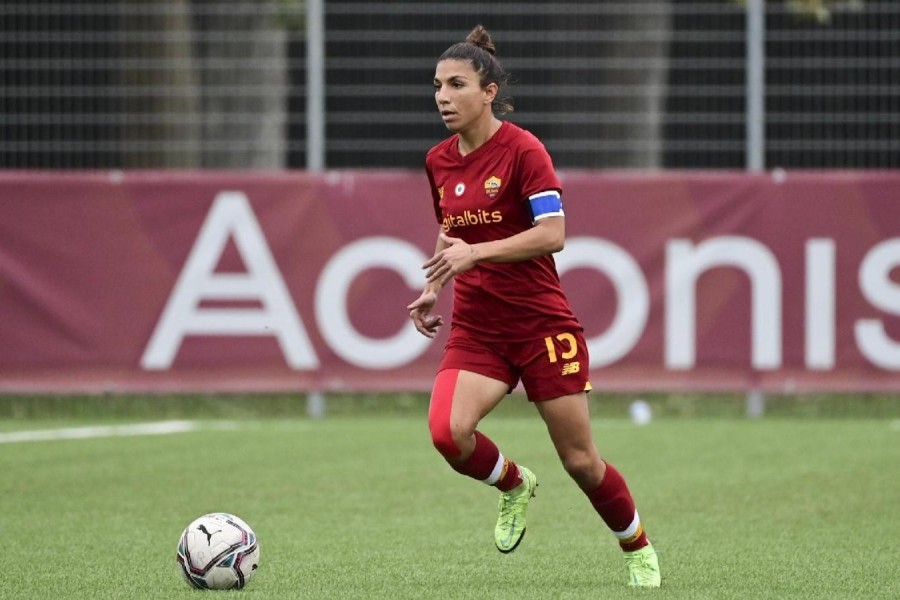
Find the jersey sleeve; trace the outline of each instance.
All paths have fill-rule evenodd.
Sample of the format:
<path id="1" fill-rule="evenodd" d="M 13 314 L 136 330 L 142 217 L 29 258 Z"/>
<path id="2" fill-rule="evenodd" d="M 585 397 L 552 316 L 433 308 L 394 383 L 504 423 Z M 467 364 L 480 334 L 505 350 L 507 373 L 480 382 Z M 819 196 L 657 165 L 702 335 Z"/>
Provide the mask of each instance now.
<path id="1" fill-rule="evenodd" d="M 534 195 L 543 192 L 554 190 L 561 193 L 561 185 L 554 168 L 551 158 L 542 144 L 535 139 L 534 143 L 524 148 L 520 155 L 519 174 L 521 201 L 525 201 Z"/>

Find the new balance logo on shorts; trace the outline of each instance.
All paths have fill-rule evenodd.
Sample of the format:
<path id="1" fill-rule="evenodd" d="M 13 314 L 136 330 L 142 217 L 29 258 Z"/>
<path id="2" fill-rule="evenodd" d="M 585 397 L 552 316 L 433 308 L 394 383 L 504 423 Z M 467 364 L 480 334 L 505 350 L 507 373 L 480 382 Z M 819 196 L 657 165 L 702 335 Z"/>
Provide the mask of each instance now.
<path id="1" fill-rule="evenodd" d="M 561 375 L 565 376 L 566 375 L 577 373 L 580 371 L 580 362 L 576 361 L 574 362 L 564 363 L 562 367 Z"/>

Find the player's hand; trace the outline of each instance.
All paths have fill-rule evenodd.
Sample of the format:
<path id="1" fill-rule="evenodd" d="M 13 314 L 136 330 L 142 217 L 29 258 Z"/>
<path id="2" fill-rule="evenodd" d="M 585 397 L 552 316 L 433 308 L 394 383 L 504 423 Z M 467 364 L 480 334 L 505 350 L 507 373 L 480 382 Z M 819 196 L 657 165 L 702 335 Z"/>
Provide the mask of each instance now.
<path id="1" fill-rule="evenodd" d="M 407 306 L 410 317 L 418 331 L 423 335 L 429 338 L 435 338 L 438 329 L 443 323 L 442 317 L 438 315 L 429 315 L 437 300 L 437 293 L 425 290 L 419 298 Z"/>
<path id="2" fill-rule="evenodd" d="M 477 253 L 474 247 L 459 238 L 452 238 L 441 232 L 440 239 L 447 245 L 444 249 L 437 253 L 422 266 L 427 269 L 426 276 L 427 283 L 433 283 L 437 282 L 443 285 L 453 276 L 471 269 L 477 262 Z"/>

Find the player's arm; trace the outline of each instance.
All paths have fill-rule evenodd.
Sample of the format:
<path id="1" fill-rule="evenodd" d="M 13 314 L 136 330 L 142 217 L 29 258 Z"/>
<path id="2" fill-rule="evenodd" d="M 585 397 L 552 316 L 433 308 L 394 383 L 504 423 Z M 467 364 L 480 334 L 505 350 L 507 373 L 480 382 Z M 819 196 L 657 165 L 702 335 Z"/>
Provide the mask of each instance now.
<path id="1" fill-rule="evenodd" d="M 471 246 L 476 261 L 504 263 L 509 262 L 518 262 L 554 253 L 563 249 L 565 241 L 565 220 L 563 216 L 554 216 L 539 220 L 529 229 L 504 239 L 475 244 Z"/>
<path id="2" fill-rule="evenodd" d="M 473 246 L 477 261 L 492 262 L 517 262 L 554 253 L 563 249 L 565 241 L 565 221 L 560 192 L 556 188 L 532 194 L 527 200 L 533 223 L 533 227 L 508 238 L 477 244 Z"/>
<path id="3" fill-rule="evenodd" d="M 563 249 L 565 240 L 565 221 L 559 192 L 555 190 L 534 194 L 529 200 L 534 222 L 533 227 L 507 238 L 469 245 L 458 238 L 454 238 L 440 234 L 447 247 L 437 253 L 423 266 L 427 269 L 426 276 L 428 282 L 444 282 L 454 275 L 469 270 L 479 261 L 500 263 L 519 262 L 554 253 Z"/>
<path id="4" fill-rule="evenodd" d="M 436 303 L 438 295 L 446 280 L 435 279 L 427 281 L 424 289 L 419 298 L 407 306 L 411 318 L 417 330 L 427 337 L 434 338 L 438 329 L 443 323 L 442 316 L 429 314 Z M 434 256 L 440 254 L 448 245 L 441 230 L 436 243 Z"/>

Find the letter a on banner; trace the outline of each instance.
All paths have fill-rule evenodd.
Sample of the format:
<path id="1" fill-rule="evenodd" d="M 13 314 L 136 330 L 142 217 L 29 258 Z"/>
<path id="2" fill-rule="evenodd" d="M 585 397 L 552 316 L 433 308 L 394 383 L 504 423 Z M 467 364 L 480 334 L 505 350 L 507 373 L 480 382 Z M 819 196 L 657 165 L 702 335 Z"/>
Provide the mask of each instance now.
<path id="1" fill-rule="evenodd" d="M 318 360 L 247 198 L 243 192 L 229 191 L 219 193 L 213 204 L 141 360 L 141 366 L 148 370 L 163 370 L 171 367 L 183 339 L 190 335 L 219 336 L 276 336 L 289 367 L 297 369 L 310 369 L 318 367 Z M 230 237 L 234 241 L 246 268 L 246 273 L 216 273 L 215 269 Z M 259 302 L 263 308 L 199 308 L 202 300 L 251 300 Z"/>

